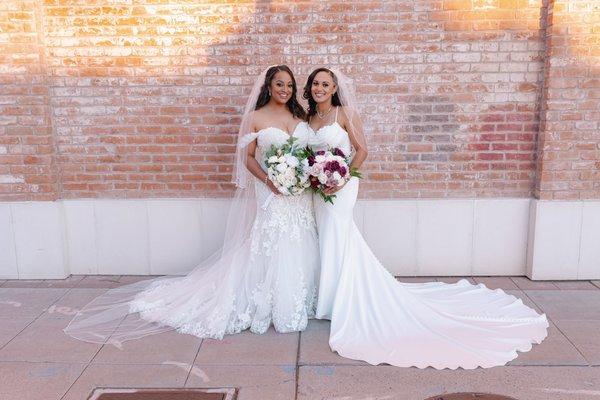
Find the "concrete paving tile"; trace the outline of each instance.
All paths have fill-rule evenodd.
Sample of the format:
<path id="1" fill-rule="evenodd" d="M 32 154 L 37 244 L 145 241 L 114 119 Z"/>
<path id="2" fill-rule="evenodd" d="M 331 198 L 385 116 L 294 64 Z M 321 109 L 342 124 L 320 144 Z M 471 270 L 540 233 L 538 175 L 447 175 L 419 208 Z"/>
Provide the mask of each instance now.
<path id="1" fill-rule="evenodd" d="M 531 280 L 527 277 L 511 277 L 511 280 L 517 285 L 519 289 L 543 290 L 545 289 L 556 290 L 557 286 L 553 283 L 548 281 L 535 281 Z"/>
<path id="2" fill-rule="evenodd" d="M 0 349 L 5 345 L 34 320 L 34 317 L 28 318 L 19 318 L 3 319 L 0 323 Z"/>
<path id="3" fill-rule="evenodd" d="M 531 308 L 532 308 L 541 314 L 543 312 L 527 295 L 524 290 L 513 290 L 507 289 L 509 290 L 503 290 L 505 293 L 510 294 L 522 300 L 523 303 Z"/>
<path id="4" fill-rule="evenodd" d="M 600 280 L 595 280 L 590 282 L 596 286 L 596 287 L 600 288 Z"/>
<path id="5" fill-rule="evenodd" d="M 596 290 L 525 290 L 525 292 L 547 315 L 551 320 L 570 320 L 574 319 L 581 320 L 600 320 L 600 291 Z"/>
<path id="6" fill-rule="evenodd" d="M 476 284 L 475 279 L 474 281 L 473 277 L 436 277 L 436 280 L 440 282 L 451 283 L 456 283 L 460 280 L 462 279 L 466 279 L 468 281 L 472 284 Z"/>
<path id="7" fill-rule="evenodd" d="M 6 282 L 1 286 L 4 288 L 33 288 L 40 287 L 41 284 L 42 286 L 43 280 L 30 280 L 20 279 L 16 279 L 14 280 L 6 280 Z"/>
<path id="8" fill-rule="evenodd" d="M 598 288 L 589 281 L 552 281 L 559 289 L 576 290 L 598 290 Z"/>
<path id="9" fill-rule="evenodd" d="M 81 275 L 71 275 L 64 279 L 49 279 L 42 281 L 39 287 L 44 287 L 65 288 L 70 288 L 74 287 L 78 284 L 83 280 L 85 276 Z"/>
<path id="10" fill-rule="evenodd" d="M 89 362 L 100 348 L 102 345 L 83 342 L 72 338 L 64 333 L 62 330 L 68 323 L 70 319 L 66 318 L 62 319 L 46 317 L 40 317 L 28 326 L 4 347 L 0 351 L 0 361 L 7 361 L 53 362 L 76 363 L 85 363 Z"/>
<path id="11" fill-rule="evenodd" d="M 539 344 L 534 344 L 531 350 L 525 353 L 519 352 L 517 358 L 509 362 L 509 365 L 526 365 L 531 366 L 538 365 L 542 366 L 559 365 L 577 365 L 586 366 L 589 364 L 573 344 L 566 338 L 554 324 L 550 324 L 548 331 L 548 336 Z"/>
<path id="12" fill-rule="evenodd" d="M 256 334 L 246 331 L 239 334 L 225 336 L 223 340 L 205 339 L 202 344 L 195 363 L 205 365 L 280 365 L 295 364 L 297 355 L 298 337 L 298 332 L 288 333 L 276 333 L 272 327 L 264 335 Z"/>
<path id="13" fill-rule="evenodd" d="M 72 318 L 81 309 L 91 301 L 109 289 L 104 288 L 72 288 L 64 296 L 50 306 L 45 309 L 43 315 L 47 315 L 48 317 L 63 318 L 67 317 Z"/>
<path id="14" fill-rule="evenodd" d="M 510 277 L 480 277 L 478 276 L 473 279 L 478 283 L 483 283 L 487 288 L 492 289 L 497 289 L 499 288 L 504 290 L 509 289 L 519 289 L 517 285 L 512 281 Z"/>
<path id="15" fill-rule="evenodd" d="M 108 364 L 90 364 L 69 390 L 62 400 L 84 400 L 97 387 L 130 388 L 136 387 L 145 388 L 167 388 L 171 387 L 176 388 L 184 386 L 190 365 L 130 365 Z"/>
<path id="16" fill-rule="evenodd" d="M 398 368 L 390 366 L 301 366 L 299 374 L 298 400 L 331 399 L 380 399 L 419 400 L 442 394 L 461 392 L 479 392 L 499 394 L 525 400 L 594 400 L 600 392 L 600 369 L 591 367 L 520 367 L 514 366 L 469 370 L 444 370 L 408 368 Z"/>
<path id="17" fill-rule="evenodd" d="M 125 285 L 151 279 L 154 279 L 160 277 L 159 275 L 124 275 L 119 278 L 118 283 L 119 286 Z"/>
<path id="18" fill-rule="evenodd" d="M 75 287 L 80 288 L 113 288 L 119 286 L 119 281 L 120 275 L 87 275 L 80 281 L 79 281 Z"/>
<path id="19" fill-rule="evenodd" d="M 554 322 L 563 333 L 579 350 L 591 365 L 600 365 L 600 321 L 566 320 L 558 320 Z"/>
<path id="20" fill-rule="evenodd" d="M 68 289 L 48 288 L 0 288 L 0 318 L 19 318 L 36 317 L 40 315 L 44 310 L 50 306 L 65 294 Z"/>
<path id="21" fill-rule="evenodd" d="M 85 364 L 45 363 L 13 362 L 0 362 L 0 399 L 13 400 L 32 400 L 49 399 L 56 400 L 60 399 L 70 386 L 77 378 L 85 367 Z M 78 400 L 84 400 L 86 397 L 82 397 Z"/>
<path id="22" fill-rule="evenodd" d="M 332 365 L 348 364 L 353 365 L 368 365 L 366 362 L 354 360 L 342 357 L 335 352 L 332 351 L 328 343 L 330 330 L 330 322 L 326 320 L 311 320 L 307 329 L 300 334 L 300 341 L 299 364 L 303 365 L 308 364 L 321 365 L 319 364 Z"/>
<path id="23" fill-rule="evenodd" d="M 195 365 L 191 372 L 185 387 L 235 387 L 239 388 L 238 400 L 291 400 L 295 398 L 295 365 L 265 366 L 215 366 Z"/>
<path id="24" fill-rule="evenodd" d="M 397 276 L 396 279 L 401 282 L 412 283 L 420 283 L 436 281 L 436 277 L 411 277 Z"/>
<path id="25" fill-rule="evenodd" d="M 134 364 L 138 363 L 155 364 L 160 364 L 164 362 L 171 362 L 192 364 L 200 346 L 202 340 L 192 335 L 178 333 L 175 331 L 171 331 L 124 342 L 117 346 L 109 344 L 103 346 L 99 353 L 93 359 L 92 363 L 111 363 Z"/>

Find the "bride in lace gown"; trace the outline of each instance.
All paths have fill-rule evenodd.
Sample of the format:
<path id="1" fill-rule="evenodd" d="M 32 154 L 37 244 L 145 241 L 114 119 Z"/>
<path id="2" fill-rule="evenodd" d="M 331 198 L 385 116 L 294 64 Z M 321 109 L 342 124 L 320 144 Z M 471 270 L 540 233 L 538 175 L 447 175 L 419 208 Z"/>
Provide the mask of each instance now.
<path id="1" fill-rule="evenodd" d="M 238 187 L 231 205 L 223 248 L 184 277 L 163 277 L 112 289 L 96 298 L 82 309 L 64 330 L 68 335 L 84 341 L 96 343 L 117 343 L 171 330 L 206 338 L 221 339 L 224 335 L 237 333 L 248 328 L 255 333 L 264 333 L 272 324 L 277 332 L 303 331 L 315 312 L 319 267 L 319 255 L 312 197 L 309 192 L 294 196 L 281 196 L 266 174 L 263 155 L 273 145 L 280 146 L 292 135 L 300 146 L 307 146 L 309 133 L 303 110 L 296 98 L 296 84 L 292 73 L 286 65 L 269 67 L 258 79 L 248 101 L 240 129 L 236 157 L 235 181 Z"/>
<path id="2" fill-rule="evenodd" d="M 353 177 L 343 186 L 328 191 L 336 196 L 331 205 L 315 194 L 314 199 L 322 265 L 317 310 L 317 318 L 331 319 L 330 347 L 344 357 L 366 361 L 371 364 L 387 363 L 395 366 L 424 368 L 431 366 L 437 369 L 461 367 L 465 369 L 503 365 L 517 356 L 517 351 L 527 351 L 546 337 L 548 324 L 546 317 L 523 304 L 521 300 L 498 289 L 492 291 L 482 284 L 474 285 L 463 279 L 453 285 L 441 282 L 413 283 L 398 282 L 379 262 L 362 237 L 353 219 L 353 210 L 358 193 L 359 179 Z M 313 134 L 309 144 L 315 151 L 336 147 L 352 157 L 351 166 L 359 168 L 366 157 L 366 142 L 357 113 L 351 85 L 341 73 L 320 67 L 309 76 L 303 95 L 309 102 L 308 120 Z"/>

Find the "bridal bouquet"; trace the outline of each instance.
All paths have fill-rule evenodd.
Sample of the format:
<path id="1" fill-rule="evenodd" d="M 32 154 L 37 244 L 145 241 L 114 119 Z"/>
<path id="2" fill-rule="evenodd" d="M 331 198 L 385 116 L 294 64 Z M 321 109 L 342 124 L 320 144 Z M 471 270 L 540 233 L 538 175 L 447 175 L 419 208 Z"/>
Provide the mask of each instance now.
<path id="1" fill-rule="evenodd" d="M 327 151 L 323 150 L 312 153 L 308 156 L 309 173 L 311 186 L 315 192 L 319 194 L 325 201 L 333 204 L 333 200 L 336 196 L 335 194 L 329 195 L 325 193 L 326 189 L 343 185 L 353 176 L 361 178 L 361 174 L 355 169 L 349 167 L 349 162 L 342 150 L 338 148 L 334 148 Z"/>
<path id="2" fill-rule="evenodd" d="M 306 188 L 310 187 L 308 153 L 305 148 L 298 148 L 293 142 L 297 139 L 291 136 L 284 145 L 277 147 L 273 145 L 269 151 L 265 154 L 265 164 L 267 168 L 268 177 L 283 195 L 300 195 Z"/>

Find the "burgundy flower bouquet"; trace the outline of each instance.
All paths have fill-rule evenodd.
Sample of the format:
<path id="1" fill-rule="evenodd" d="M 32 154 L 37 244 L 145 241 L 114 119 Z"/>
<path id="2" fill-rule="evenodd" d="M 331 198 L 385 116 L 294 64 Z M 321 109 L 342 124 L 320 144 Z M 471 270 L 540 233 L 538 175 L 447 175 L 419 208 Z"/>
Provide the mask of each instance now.
<path id="1" fill-rule="evenodd" d="M 323 200 L 332 204 L 336 195 L 329 195 L 325 193 L 325 189 L 344 185 L 352 176 L 360 178 L 362 177 L 358 170 L 349 167 L 349 161 L 341 149 L 337 148 L 333 148 L 329 150 L 323 150 L 315 152 L 311 152 L 308 157 L 309 171 L 311 188 L 323 198 Z"/>

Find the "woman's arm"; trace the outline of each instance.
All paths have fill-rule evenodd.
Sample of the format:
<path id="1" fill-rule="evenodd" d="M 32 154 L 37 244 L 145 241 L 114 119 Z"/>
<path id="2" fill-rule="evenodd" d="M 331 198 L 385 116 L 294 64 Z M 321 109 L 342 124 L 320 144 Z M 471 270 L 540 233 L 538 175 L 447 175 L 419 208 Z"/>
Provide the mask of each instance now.
<path id="1" fill-rule="evenodd" d="M 247 146 L 247 154 L 246 167 L 255 177 L 268 186 L 271 191 L 275 194 L 279 195 L 280 193 L 270 179 L 268 179 L 268 175 L 264 172 L 259 163 L 256 159 L 255 154 L 257 145 L 257 141 L 256 139 Z"/>
<path id="2" fill-rule="evenodd" d="M 368 153 L 361 122 L 357 115 L 348 117 L 345 109 L 342 107 L 343 114 L 342 126 L 348 133 L 351 144 L 355 151 L 354 156 L 350 165 L 350 168 L 359 169 L 364 161 L 367 157 Z M 324 190 L 324 194 L 331 195 L 342 189 L 345 184 L 344 185 L 330 188 Z"/>
<path id="3" fill-rule="evenodd" d="M 352 145 L 355 150 L 355 154 L 350 166 L 351 168 L 360 169 L 360 168 L 368 155 L 368 151 L 366 145 L 366 141 L 364 135 L 362 123 L 356 114 L 348 116 L 345 109 L 344 112 L 344 127 L 348 134 Z"/>

